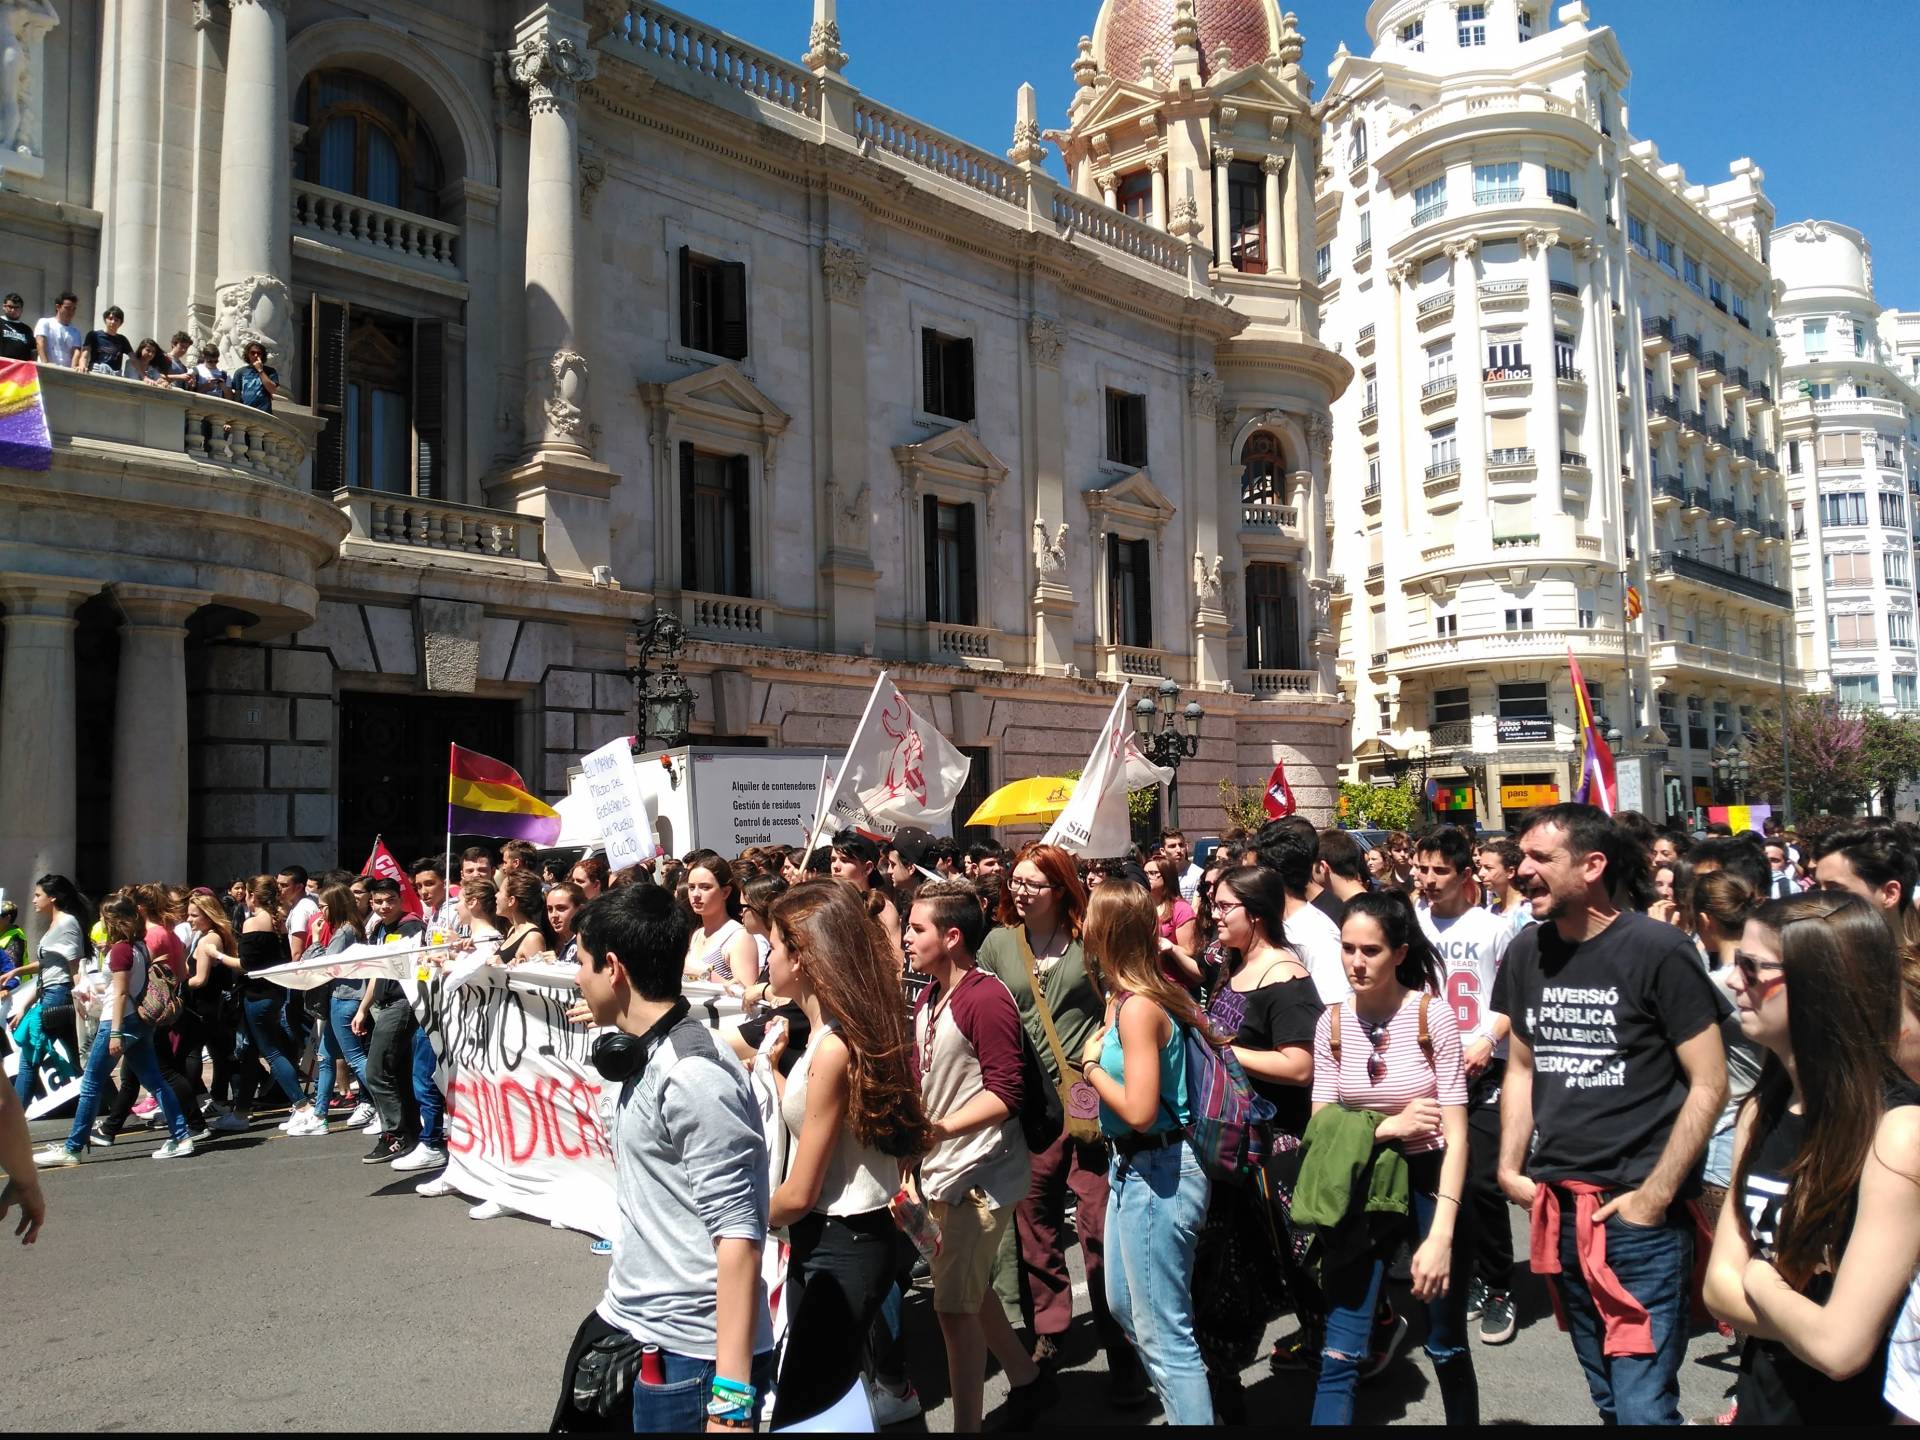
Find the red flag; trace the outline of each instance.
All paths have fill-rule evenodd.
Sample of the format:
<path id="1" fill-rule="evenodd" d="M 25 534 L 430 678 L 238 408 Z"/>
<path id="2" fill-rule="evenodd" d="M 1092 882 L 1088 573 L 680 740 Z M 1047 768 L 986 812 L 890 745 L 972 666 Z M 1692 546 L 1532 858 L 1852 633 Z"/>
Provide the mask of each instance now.
<path id="1" fill-rule="evenodd" d="M 425 919 L 424 907 L 408 875 L 384 844 L 383 840 L 377 837 L 375 845 L 361 872 L 362 876 L 376 876 L 397 880 L 405 913 L 416 918 Z"/>
<path id="2" fill-rule="evenodd" d="M 1285 774 L 1284 761 L 1277 760 L 1263 799 L 1264 811 L 1270 819 L 1277 819 L 1293 814 L 1296 808 L 1296 803 Z"/>

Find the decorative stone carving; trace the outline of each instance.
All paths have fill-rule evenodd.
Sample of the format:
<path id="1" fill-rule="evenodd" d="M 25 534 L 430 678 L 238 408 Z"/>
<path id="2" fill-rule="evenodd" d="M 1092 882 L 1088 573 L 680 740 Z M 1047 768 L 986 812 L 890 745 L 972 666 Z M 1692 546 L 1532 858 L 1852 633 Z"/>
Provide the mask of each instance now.
<path id="1" fill-rule="evenodd" d="M 827 486 L 834 545 L 839 548 L 857 550 L 864 548 L 868 540 L 870 497 L 870 486 L 864 481 L 852 496 L 843 496 L 843 487 L 830 476 Z"/>
<path id="2" fill-rule="evenodd" d="M 1445 255 L 1451 260 L 1457 261 L 1471 257 L 1479 247 L 1479 239 L 1469 236 L 1448 243 L 1443 247 Z"/>
<path id="3" fill-rule="evenodd" d="M 1034 554 L 1037 570 L 1042 577 L 1052 576 L 1064 570 L 1066 562 L 1065 550 L 1069 527 L 1067 522 L 1061 522 L 1050 542 L 1044 520 L 1037 517 L 1034 523 Z"/>
<path id="4" fill-rule="evenodd" d="M 1199 41 L 1199 28 L 1195 11 L 1194 0 L 1176 0 L 1174 17 L 1171 28 L 1171 37 L 1176 48 L 1197 49 Z"/>
<path id="5" fill-rule="evenodd" d="M 1310 451 L 1314 459 L 1324 468 L 1329 454 L 1332 433 L 1330 421 L 1323 412 L 1313 412 L 1304 423 Z"/>
<path id="6" fill-rule="evenodd" d="M 597 72 L 597 57 L 593 51 L 578 43 L 573 37 L 545 31 L 525 35 L 509 55 L 509 67 L 515 82 L 529 91 L 529 112 L 535 114 L 572 107 L 577 101 L 578 87 L 593 80 Z"/>
<path id="7" fill-rule="evenodd" d="M 1096 174 L 1094 180 L 1105 196 L 1115 194 L 1118 179 L 1117 173 L 1110 171 L 1104 171 Z"/>
<path id="8" fill-rule="evenodd" d="M 1151 174 L 1164 174 L 1166 169 L 1166 157 L 1163 152 L 1149 157 L 1145 163 L 1145 167 Z"/>
<path id="9" fill-rule="evenodd" d="M 1196 414 L 1208 417 L 1215 417 L 1225 397 L 1225 385 L 1212 370 L 1203 368 L 1194 372 L 1190 377 L 1188 389 L 1191 404 Z"/>
<path id="10" fill-rule="evenodd" d="M 1041 128 L 1037 120 L 1023 118 L 1016 121 L 1013 131 L 1013 146 L 1007 153 L 1010 161 L 1015 164 L 1040 163 L 1045 160 L 1046 154 Z"/>
<path id="11" fill-rule="evenodd" d="M 41 107 L 33 88 L 36 54 L 46 33 L 60 22 L 49 0 L 6 0 L 0 7 L 0 151 L 17 156 L 38 156 L 41 151 Z"/>
<path id="12" fill-rule="evenodd" d="M 1261 160 L 1261 169 L 1267 175 L 1280 175 L 1284 171 L 1286 162 L 1284 158 L 1276 155 L 1266 155 Z"/>
<path id="13" fill-rule="evenodd" d="M 1198 232 L 1200 225 L 1200 216 L 1198 204 L 1195 198 L 1190 195 L 1175 200 L 1170 207 L 1171 213 L 1169 232 L 1177 237 L 1185 238 Z"/>
<path id="14" fill-rule="evenodd" d="M 239 365 L 245 346 L 256 341 L 267 347 L 269 363 L 282 359 L 279 337 L 284 334 L 293 309 L 287 283 L 272 275 L 252 274 L 218 287 L 211 342 L 220 347 L 221 363 L 229 367 Z"/>
<path id="15" fill-rule="evenodd" d="M 1037 365 L 1053 368 L 1058 367 L 1066 338 L 1065 328 L 1061 321 L 1049 316 L 1036 314 L 1029 317 L 1028 330 L 1028 341 L 1031 358 Z"/>
<path id="16" fill-rule="evenodd" d="M 1331 632 L 1331 601 L 1333 590 L 1329 580 L 1316 578 L 1308 582 L 1312 615 L 1312 628 L 1315 635 Z"/>
<path id="17" fill-rule="evenodd" d="M 841 36 L 836 19 L 816 20 L 811 27 L 808 51 L 802 55 L 801 62 L 809 68 L 818 71 L 823 70 L 838 74 L 848 62 L 849 56 L 840 48 Z"/>
<path id="18" fill-rule="evenodd" d="M 1202 608 L 1219 608 L 1223 597 L 1223 557 L 1216 554 L 1210 567 L 1206 562 L 1202 553 L 1197 551 L 1194 555 L 1194 585 L 1196 596 Z"/>
<path id="19" fill-rule="evenodd" d="M 1083 88 L 1090 87 L 1099 73 L 1098 65 L 1092 54 L 1092 41 L 1090 36 L 1083 36 L 1079 39 L 1077 56 L 1072 67 L 1073 77 L 1077 85 Z"/>
<path id="20" fill-rule="evenodd" d="M 1530 228 L 1523 234 L 1523 242 L 1528 253 L 1535 254 L 1543 250 L 1552 248 L 1561 238 L 1556 230 L 1545 228 Z"/>
<path id="21" fill-rule="evenodd" d="M 829 238 L 825 243 L 821 256 L 821 265 L 829 300 L 852 304 L 860 301 L 870 270 L 870 263 L 867 253 L 859 247 Z"/>
<path id="22" fill-rule="evenodd" d="M 1413 273 L 1413 267 L 1410 263 L 1402 262 L 1389 267 L 1386 273 L 1390 284 L 1396 288 L 1404 288 L 1411 280 Z"/>
<path id="23" fill-rule="evenodd" d="M 1230 147 L 1221 146 L 1213 148 L 1212 155 L 1212 164 L 1215 169 L 1222 169 L 1230 166 L 1234 159 L 1235 151 Z"/>
<path id="24" fill-rule="evenodd" d="M 1298 64 L 1304 52 L 1304 41 L 1298 26 L 1298 18 L 1295 12 L 1288 11 L 1282 17 L 1281 33 L 1275 47 L 1275 57 L 1284 66 L 1290 67 Z"/>
<path id="25" fill-rule="evenodd" d="M 589 447 L 590 437 L 586 421 L 588 367 L 584 357 L 572 350 L 561 350 L 552 356 L 548 366 L 549 383 L 543 405 L 546 435 L 585 448 Z"/>
<path id="26" fill-rule="evenodd" d="M 583 148 L 578 160 L 580 203 L 582 218 L 591 218 L 594 201 L 606 178 L 607 168 L 604 158 Z"/>

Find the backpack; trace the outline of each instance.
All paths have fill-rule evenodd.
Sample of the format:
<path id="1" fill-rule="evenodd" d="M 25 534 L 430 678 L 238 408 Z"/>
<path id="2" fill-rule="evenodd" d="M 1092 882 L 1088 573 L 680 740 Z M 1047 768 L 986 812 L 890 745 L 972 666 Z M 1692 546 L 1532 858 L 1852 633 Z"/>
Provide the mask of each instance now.
<path id="1" fill-rule="evenodd" d="M 1268 1150 L 1265 1127 L 1276 1112 L 1273 1104 L 1255 1091 L 1230 1047 L 1216 1049 L 1201 1032 L 1181 1025 L 1191 1118 L 1183 1128 L 1211 1180 L 1232 1182 L 1259 1170 Z"/>
<path id="2" fill-rule="evenodd" d="M 1417 1043 L 1429 1065 L 1430 1071 L 1436 1070 L 1434 1047 L 1429 1027 L 1428 1010 L 1431 994 L 1423 990 L 1419 996 L 1417 1020 Z M 1335 1002 L 1329 1009 L 1329 1047 L 1336 1074 L 1340 1063 L 1342 1036 L 1342 1014 L 1343 1002 Z"/>
<path id="3" fill-rule="evenodd" d="M 154 1030 L 170 1025 L 177 1019 L 181 1006 L 181 989 L 179 981 L 169 965 L 153 963 L 145 945 L 136 941 L 133 949 L 145 968 L 145 984 L 136 1006 L 136 1014 L 140 1020 Z"/>

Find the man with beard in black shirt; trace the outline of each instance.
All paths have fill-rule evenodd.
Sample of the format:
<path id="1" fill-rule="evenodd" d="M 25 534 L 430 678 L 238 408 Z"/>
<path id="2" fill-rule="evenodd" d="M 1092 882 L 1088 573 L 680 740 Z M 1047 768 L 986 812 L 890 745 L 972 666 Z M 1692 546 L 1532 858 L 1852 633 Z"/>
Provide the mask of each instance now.
<path id="1" fill-rule="evenodd" d="M 0 302 L 0 359 L 15 360 L 33 360 L 38 358 L 33 329 L 21 319 L 24 303 L 23 297 L 16 292 L 7 294 Z"/>
<path id="2" fill-rule="evenodd" d="M 1503 1103 L 1500 1187 L 1532 1216 L 1532 1268 L 1557 1277 L 1559 1308 L 1604 1424 L 1679 1424 L 1678 1373 L 1686 1342 L 1694 1223 L 1682 1202 L 1727 1091 L 1718 1002 L 1691 939 L 1679 930 L 1618 906 L 1637 863 L 1636 845 L 1595 807 L 1565 803 L 1535 811 L 1521 826 L 1519 881 L 1536 921 L 1511 941 L 1499 978 L 1494 1008 L 1512 1021 Z"/>

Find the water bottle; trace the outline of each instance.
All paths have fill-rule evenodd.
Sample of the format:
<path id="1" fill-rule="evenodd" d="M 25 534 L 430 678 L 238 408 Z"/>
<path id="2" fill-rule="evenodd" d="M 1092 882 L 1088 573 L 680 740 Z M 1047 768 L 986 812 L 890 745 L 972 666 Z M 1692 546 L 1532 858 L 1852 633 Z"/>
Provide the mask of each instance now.
<path id="1" fill-rule="evenodd" d="M 913 1198 L 903 1186 L 892 1198 L 889 1208 L 898 1226 L 928 1263 L 932 1262 L 940 1249 L 940 1230 L 925 1204 Z"/>

